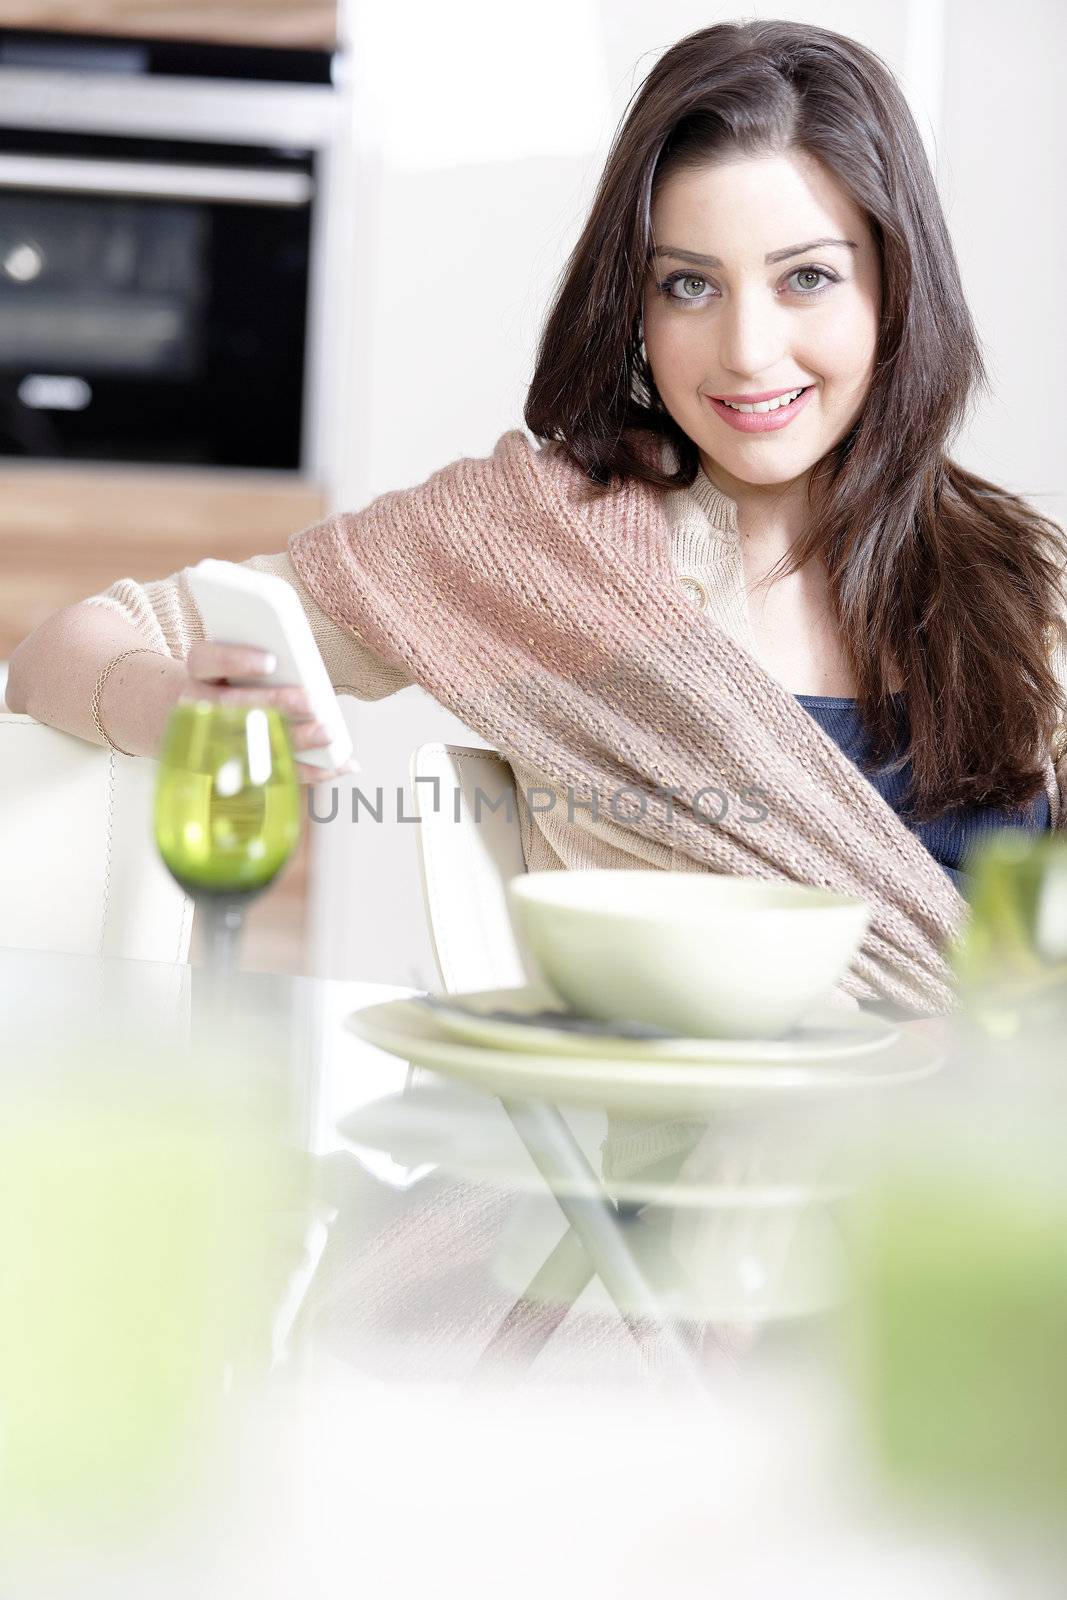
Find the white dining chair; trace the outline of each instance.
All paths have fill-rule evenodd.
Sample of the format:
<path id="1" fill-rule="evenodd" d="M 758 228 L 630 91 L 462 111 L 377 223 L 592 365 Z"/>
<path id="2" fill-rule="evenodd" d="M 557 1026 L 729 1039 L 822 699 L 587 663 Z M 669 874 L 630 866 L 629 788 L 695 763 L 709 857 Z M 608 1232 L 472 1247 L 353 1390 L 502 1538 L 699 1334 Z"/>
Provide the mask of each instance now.
<path id="1" fill-rule="evenodd" d="M 509 763 L 495 750 L 431 742 L 415 749 L 410 762 L 413 813 L 418 816 L 417 839 L 425 911 L 442 992 L 451 993 L 520 986 L 538 978 L 535 962 L 525 961 L 508 913 L 505 888 L 509 879 L 527 870 L 517 816 L 515 779 Z M 595 1273 L 590 1254 L 568 1223 L 561 1237 L 547 1240 L 552 1249 L 481 1357 L 487 1368 L 516 1354 L 530 1362 L 556 1325 L 546 1321 L 537 1335 L 531 1331 L 530 1307 L 542 1304 L 542 1274 L 549 1271 L 553 1292 L 562 1303 L 578 1301 Z M 579 1136 L 572 1127 L 568 1138 L 579 1144 L 594 1167 L 598 1166 L 605 1129 L 602 1119 L 590 1118 Z M 527 1224 L 544 1226 L 539 1197 L 524 1196 L 512 1225 L 518 1236 Z M 411 1069 L 409 1089 L 434 1077 L 421 1069 Z M 523 1159 L 513 1131 L 507 1146 L 512 1162 Z M 497 1137 L 503 1136 L 504 1117 L 513 1115 L 500 1104 Z M 606 1307 L 612 1304 L 605 1291 L 594 1290 Z M 531 1163 L 530 1178 L 538 1169 Z"/>
<path id="2" fill-rule="evenodd" d="M 125 756 L 4 709 L 0 711 L 0 946 L 179 963 L 188 961 L 194 905 L 170 877 L 157 854 L 152 831 L 152 798 L 158 763 L 147 758 Z"/>
<path id="3" fill-rule="evenodd" d="M 442 992 L 448 993 L 517 986 L 529 981 L 508 912 L 504 888 L 509 878 L 526 871 L 518 820 L 514 777 L 509 763 L 495 750 L 429 742 L 415 749 L 409 763 L 413 809 L 418 818 L 418 851 L 425 912 Z"/>

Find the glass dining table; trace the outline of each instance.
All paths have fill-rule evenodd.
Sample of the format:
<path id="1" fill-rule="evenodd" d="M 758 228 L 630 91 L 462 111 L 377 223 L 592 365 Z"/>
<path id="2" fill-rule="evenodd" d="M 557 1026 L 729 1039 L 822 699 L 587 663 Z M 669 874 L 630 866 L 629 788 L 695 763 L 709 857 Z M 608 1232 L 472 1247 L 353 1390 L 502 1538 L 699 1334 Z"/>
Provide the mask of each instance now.
<path id="1" fill-rule="evenodd" d="M 304 1217 L 298 1263 L 273 1314 L 276 1351 L 311 1336 L 395 1373 L 464 1379 L 541 1374 L 650 1378 L 704 1389 L 774 1331 L 833 1310 L 841 1295 L 842 1205 L 855 1182 L 861 1130 L 890 1098 L 918 1092 L 945 1055 L 925 1041 L 895 1074 L 868 1074 L 878 1096 L 842 1092 L 840 1084 L 815 1088 L 812 1074 L 785 1071 L 770 1093 L 678 1093 L 678 1074 L 665 1104 L 569 1088 L 557 1072 L 541 1094 L 527 1077 L 488 1085 L 414 1064 L 358 1037 L 347 1024 L 354 1014 L 418 992 L 385 985 L 257 973 L 236 976 L 225 1018 L 212 1011 L 202 968 L 11 949 L 0 952 L 0 977 L 10 1064 L 45 1056 L 66 1063 L 56 1081 L 78 1080 L 82 1095 L 99 1075 L 96 1110 L 116 1111 L 149 1065 L 160 1097 L 210 1077 L 235 1097 L 252 1095 L 270 1140 L 301 1155 Z M 30 1074 L 12 1071 L 9 1092 Z M 112 1083 L 118 1059 L 127 1075 Z"/>
<path id="2" fill-rule="evenodd" d="M 449 1462 L 463 1462 L 472 1493 L 494 1501 L 496 1455 L 522 1480 L 532 1429 L 543 1428 L 537 1477 L 547 1505 L 586 1506 L 593 1523 L 627 1505 L 675 1519 L 701 1461 L 701 1489 L 721 1511 L 733 1495 L 748 1494 L 735 1535 L 783 1464 L 826 1496 L 804 1514 L 850 1528 L 866 1514 L 840 1501 L 842 1475 L 870 1473 L 847 1372 L 854 1205 L 888 1130 L 935 1125 L 946 1081 L 967 1068 L 965 1041 L 951 1026 L 917 1027 L 900 1081 L 883 1072 L 867 1094 L 834 1082 L 655 1102 L 568 1091 L 555 1075 L 539 1095 L 528 1071 L 495 1084 L 402 1058 L 358 1036 L 351 1019 L 419 992 L 380 984 L 253 973 L 234 977 L 224 1019 L 205 1006 L 201 968 L 28 950 L 0 949 L 0 1002 L 5 1038 L 0 1127 L 0 1381 L 7 1426 L 0 1456 L 0 1499 L 28 1549 L 41 1550 L 40 1515 L 98 1529 L 172 1490 L 193 1438 L 213 1438 L 206 1396 L 301 1392 L 295 1426 L 320 1494 L 322 1458 L 353 1483 L 395 1531 L 426 1498 L 382 1486 L 353 1443 L 390 1454 L 399 1417 L 435 1456 L 432 1500 L 448 1499 Z M 922 1567 L 922 1537 L 910 1546 L 880 1523 L 863 1534 L 886 1575 L 904 1547 Z M 950 1579 L 941 1546 L 932 1558 L 943 1597 L 1010 1593 Z M 577 1579 L 584 1522 L 570 1532 L 571 1593 L 605 1592 L 598 1578 Z M 656 1573 L 641 1557 L 610 1592 L 646 1592 Z M 565 1560 L 555 1545 L 524 1557 L 528 1575 Z M 293 1469 L 278 1436 L 266 1453 L 279 1474 Z M 783 1514 L 780 1582 L 793 1562 Z M 277 1593 L 297 1593 L 279 1566 Z M 658 1457 L 664 1420 L 674 1444 Z M 721 1554 L 719 1577 L 741 1574 Z M 395 1543 L 381 1570 L 397 1571 Z"/>

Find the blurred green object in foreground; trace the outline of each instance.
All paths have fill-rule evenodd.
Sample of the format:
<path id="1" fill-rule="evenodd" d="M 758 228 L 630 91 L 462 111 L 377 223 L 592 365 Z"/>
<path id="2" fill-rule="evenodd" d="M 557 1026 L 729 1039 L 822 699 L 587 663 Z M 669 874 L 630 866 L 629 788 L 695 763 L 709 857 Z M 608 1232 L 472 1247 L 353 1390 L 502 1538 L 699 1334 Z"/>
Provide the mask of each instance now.
<path id="1" fill-rule="evenodd" d="M 182 701 L 172 709 L 164 736 L 155 797 L 155 837 L 164 863 L 182 888 L 195 897 L 204 893 L 252 895 L 266 888 L 284 867 L 300 838 L 300 800 L 288 730 L 282 714 L 274 707 Z"/>
<path id="2" fill-rule="evenodd" d="M 1067 1499 L 1067 1191 L 1051 1162 L 1056 1140 L 1035 1152 L 1031 1171 L 1017 1146 L 1004 1160 L 965 1159 L 949 1148 L 941 1165 L 901 1161 L 871 1190 L 857 1253 L 853 1301 L 863 1409 L 878 1457 L 899 1486 L 926 1500 L 954 1504 L 988 1519 L 1036 1519 L 1053 1528 L 1061 1524 Z"/>
<path id="3" fill-rule="evenodd" d="M 1067 1017 L 1067 836 L 1002 829 L 969 855 L 971 914 L 950 956 L 958 983 L 961 1008 L 974 1027 L 963 1031 L 952 1072 L 928 1098 L 921 1116 L 887 1122 L 880 1134 L 883 1146 L 866 1190 L 855 1198 L 850 1305 L 859 1409 L 876 1458 L 905 1497 L 927 1508 L 960 1512 L 983 1537 L 1062 1538 L 1067 1497 L 1067 1160 L 1063 1157 L 1067 1101 L 1063 1038 Z"/>
<path id="4" fill-rule="evenodd" d="M 990 1036 L 1011 1038 L 1025 1021 L 1037 1027 L 1067 1023 L 1067 836 L 1059 833 L 1029 834 L 1019 829 L 1005 829 L 992 834 L 968 859 L 970 917 L 957 944 L 948 952 L 965 1009 Z"/>
<path id="5" fill-rule="evenodd" d="M 262 1372 L 270 1354 L 270 1315 L 283 1273 L 270 1226 L 272 1217 L 299 1204 L 298 1175 L 283 1143 L 282 1107 L 222 1054 L 192 1063 L 149 1037 L 131 1041 L 123 1061 L 82 1035 L 56 1053 L 44 1043 L 4 1080 L 0 1124 L 0 1523 L 6 1537 L 54 1540 L 82 1530 L 98 1538 L 153 1518 L 196 1485 L 219 1456 L 221 1408 L 228 1374 Z"/>

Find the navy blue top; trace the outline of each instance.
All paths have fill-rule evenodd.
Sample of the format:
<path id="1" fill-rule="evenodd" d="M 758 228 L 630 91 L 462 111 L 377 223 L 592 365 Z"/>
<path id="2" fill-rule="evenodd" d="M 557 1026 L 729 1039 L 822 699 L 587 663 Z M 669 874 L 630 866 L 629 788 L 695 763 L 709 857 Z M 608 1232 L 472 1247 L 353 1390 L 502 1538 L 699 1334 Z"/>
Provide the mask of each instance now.
<path id="1" fill-rule="evenodd" d="M 959 807 L 928 823 L 912 823 L 903 818 L 960 890 L 965 894 L 969 876 L 960 866 L 966 854 L 982 835 L 1002 827 L 1021 827 L 1036 833 L 1050 828 L 1051 815 L 1048 797 L 1043 793 L 1027 803 L 1007 810 L 974 805 Z M 868 742 L 855 699 L 806 695 L 794 696 L 850 759 L 858 764 L 869 757 Z M 893 774 L 882 768 L 862 772 L 895 812 L 899 812 L 906 799 L 911 779 L 910 761 Z M 904 706 L 900 704 L 902 737 L 905 733 Z M 902 703 L 903 694 L 893 697 Z"/>

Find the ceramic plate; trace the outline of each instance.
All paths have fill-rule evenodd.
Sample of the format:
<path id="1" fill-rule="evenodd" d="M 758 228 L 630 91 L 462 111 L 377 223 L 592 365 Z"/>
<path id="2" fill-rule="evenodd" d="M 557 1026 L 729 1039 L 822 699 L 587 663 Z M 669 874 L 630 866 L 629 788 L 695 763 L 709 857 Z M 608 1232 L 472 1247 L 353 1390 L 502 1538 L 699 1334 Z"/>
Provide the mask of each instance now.
<path id="1" fill-rule="evenodd" d="M 826 1006 L 812 1012 L 786 1035 L 772 1039 L 716 1039 L 673 1036 L 649 1025 L 604 1023 L 575 1015 L 534 985 L 493 990 L 418 997 L 417 1003 L 445 1034 L 486 1047 L 517 1052 L 619 1060 L 710 1062 L 795 1062 L 840 1060 L 886 1048 L 899 1040 L 899 1029 L 874 1013 L 849 1012 Z"/>
<path id="2" fill-rule="evenodd" d="M 346 1026 L 364 1040 L 408 1062 L 476 1086 L 503 1098 L 526 1097 L 593 1104 L 623 1113 L 694 1114 L 725 1102 L 750 1101 L 754 1095 L 793 1097 L 891 1087 L 924 1077 L 941 1066 L 945 1056 L 926 1039 L 904 1034 L 885 1050 L 835 1059 L 814 1058 L 802 1062 L 724 1061 L 575 1056 L 508 1051 L 475 1045 L 445 1034 L 430 1009 L 415 1000 L 402 998 L 361 1009 L 346 1018 Z"/>
<path id="3" fill-rule="evenodd" d="M 677 1211 L 715 1208 L 720 1211 L 795 1210 L 822 1201 L 846 1199 L 856 1186 L 856 1169 L 850 1158 L 838 1160 L 838 1152 L 854 1123 L 825 1118 L 826 1107 L 817 1103 L 808 1118 L 767 1125 L 759 1118 L 720 1130 L 715 1119 L 667 1119 L 665 1145 L 653 1144 L 647 1160 L 601 1180 L 614 1199 L 631 1204 L 658 1204 Z M 407 1171 L 441 1169 L 469 1181 L 489 1183 L 514 1193 L 546 1194 L 546 1184 L 498 1099 L 464 1085 L 437 1079 L 364 1104 L 340 1119 L 336 1131 L 358 1149 L 387 1156 L 394 1165 Z M 587 1105 L 567 1108 L 567 1126 L 595 1173 L 601 1173 L 608 1125 L 602 1110 Z M 553 1175 L 552 1192 L 589 1195 L 589 1184 L 579 1177 Z M 639 1126 L 655 1130 L 658 1121 L 641 1119 Z M 697 1161 L 690 1159 L 692 1149 L 700 1145 Z M 621 1124 L 624 1139 L 631 1123 Z"/>

